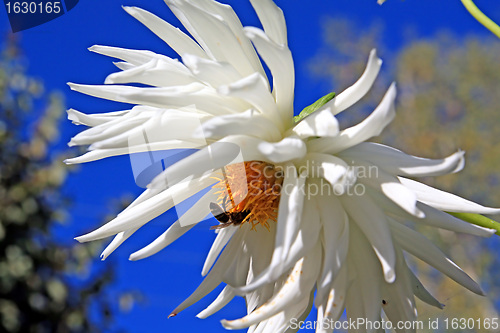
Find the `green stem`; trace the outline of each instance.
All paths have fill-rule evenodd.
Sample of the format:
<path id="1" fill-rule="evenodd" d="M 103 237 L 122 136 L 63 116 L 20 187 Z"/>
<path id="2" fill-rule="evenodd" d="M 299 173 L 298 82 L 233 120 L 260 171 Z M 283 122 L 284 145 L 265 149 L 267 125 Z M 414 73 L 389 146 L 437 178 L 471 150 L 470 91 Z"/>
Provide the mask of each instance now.
<path id="1" fill-rule="evenodd" d="M 500 236 L 500 223 L 479 214 L 467 213 L 458 213 L 448 212 L 448 214 L 452 215 L 467 222 L 483 227 L 491 229 L 495 229 L 497 231 L 496 234 Z"/>
<path id="2" fill-rule="evenodd" d="M 472 0 L 461 0 L 463 4 L 472 16 L 494 34 L 498 37 L 500 38 L 500 27 L 483 13 L 479 10 Z"/>

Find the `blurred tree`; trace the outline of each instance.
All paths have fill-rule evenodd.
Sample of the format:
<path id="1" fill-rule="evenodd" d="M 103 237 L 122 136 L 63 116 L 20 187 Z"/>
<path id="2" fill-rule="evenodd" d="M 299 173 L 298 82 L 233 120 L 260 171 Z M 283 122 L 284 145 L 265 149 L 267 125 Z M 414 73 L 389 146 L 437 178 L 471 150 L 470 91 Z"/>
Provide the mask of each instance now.
<path id="1" fill-rule="evenodd" d="M 55 142 L 58 136 L 57 123 L 63 112 L 63 99 L 59 94 L 45 94 L 42 83 L 26 75 L 22 57 L 19 53 L 15 39 L 11 35 L 0 57 L 0 332 L 98 332 L 108 328 L 111 319 L 112 307 L 105 290 L 113 279 L 112 266 L 103 272 L 97 272 L 89 265 L 99 249 L 99 243 L 89 246 L 63 246 L 52 239 L 50 232 L 58 221 L 62 221 L 67 201 L 61 194 L 60 188 L 66 177 L 67 167 L 62 163 L 62 159 L 52 156 L 51 144 Z M 88 277 L 83 280 L 77 276 L 85 270 Z"/>
<path id="2" fill-rule="evenodd" d="M 366 106 L 354 115 L 342 115 L 341 122 L 357 122 L 377 105 L 391 81 L 396 81 L 398 89 L 397 115 L 394 121 L 376 141 L 393 146 L 413 155 L 432 158 L 441 158 L 461 149 L 466 150 L 466 168 L 458 174 L 420 180 L 428 184 L 487 205 L 500 206 L 500 169 L 500 115 L 498 111 L 500 103 L 500 42 L 493 37 L 482 39 L 472 36 L 465 38 L 455 38 L 446 33 L 438 34 L 435 38 L 427 40 L 412 39 L 392 54 L 386 50 L 380 34 L 382 28 L 377 26 L 362 35 L 357 34 L 348 20 L 327 19 L 324 28 L 324 46 L 311 63 L 312 72 L 320 79 L 329 81 L 333 91 L 340 92 L 352 83 L 363 71 L 369 50 L 377 46 L 385 64 L 372 92 L 363 99 Z M 420 318 L 497 318 L 500 307 L 500 260 L 497 255 L 500 244 L 498 235 L 488 240 L 415 226 L 436 243 L 467 272 L 482 285 L 488 294 L 487 298 L 474 295 L 420 262 L 415 263 L 423 282 L 446 307 L 443 311 L 420 305 Z"/>

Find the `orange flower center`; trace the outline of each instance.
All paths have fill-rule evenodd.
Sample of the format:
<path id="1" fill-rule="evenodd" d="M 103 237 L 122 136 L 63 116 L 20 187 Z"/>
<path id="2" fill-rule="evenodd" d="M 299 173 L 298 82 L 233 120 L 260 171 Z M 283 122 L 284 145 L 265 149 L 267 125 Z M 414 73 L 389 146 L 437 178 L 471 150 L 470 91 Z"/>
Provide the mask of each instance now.
<path id="1" fill-rule="evenodd" d="M 237 214 L 243 212 L 249 212 L 241 223 L 251 223 L 253 231 L 257 225 L 262 225 L 269 230 L 269 222 L 277 220 L 279 202 L 283 178 L 283 172 L 278 168 L 265 162 L 255 161 L 249 162 L 239 163 L 226 166 L 223 171 L 223 175 L 222 179 L 218 178 L 219 182 L 213 186 L 218 190 L 217 192 L 218 196 L 217 203 L 229 214 Z"/>

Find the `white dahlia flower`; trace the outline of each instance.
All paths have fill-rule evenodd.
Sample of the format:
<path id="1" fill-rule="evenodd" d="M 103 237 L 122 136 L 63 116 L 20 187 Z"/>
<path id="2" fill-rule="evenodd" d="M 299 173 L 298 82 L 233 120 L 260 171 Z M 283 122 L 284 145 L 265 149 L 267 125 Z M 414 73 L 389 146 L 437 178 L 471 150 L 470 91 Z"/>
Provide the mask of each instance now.
<path id="1" fill-rule="evenodd" d="M 223 282 L 226 286 L 215 301 L 197 316 L 204 318 L 218 311 L 237 295 L 246 297 L 248 315 L 240 319 L 223 321 L 223 326 L 229 329 L 250 328 L 249 332 L 283 332 L 309 312 L 313 303 L 318 309 L 318 322 L 338 320 L 346 309 L 348 318 L 381 321 L 382 310 L 391 321 L 414 320 L 417 315 L 414 296 L 436 307 L 443 307 L 426 290 L 408 267 L 405 253 L 423 260 L 474 293 L 482 294 L 482 288 L 426 238 L 411 228 L 412 223 L 488 237 L 495 231 L 467 223 L 444 212 L 499 213 L 498 209 L 488 208 L 417 182 L 412 179 L 458 172 L 464 165 L 464 153 L 459 151 L 440 161 L 411 156 L 391 147 L 365 141 L 381 133 L 394 117 L 395 84 L 391 85 L 379 105 L 364 121 L 350 128 L 340 129 L 335 116 L 353 105 L 370 90 L 382 63 L 372 50 L 365 71 L 357 82 L 333 98 L 329 96 L 294 120 L 294 65 L 288 46 L 284 14 L 271 0 L 250 0 L 264 28 L 243 27 L 231 7 L 212 0 L 166 0 L 167 4 L 194 39 L 149 12 L 131 6 L 124 9 L 173 48 L 183 61 L 146 51 L 95 45 L 89 50 L 122 60 L 116 64 L 121 71 L 108 76 L 103 86 L 70 84 L 71 89 L 93 96 L 137 105 L 129 110 L 88 115 L 72 110 L 68 111 L 70 121 L 92 127 L 73 137 L 69 145 L 90 145 L 87 154 L 65 161 L 70 164 L 88 162 L 112 156 L 131 154 L 137 178 L 163 164 L 161 152 L 174 149 L 197 149 L 193 153 L 159 171 L 143 194 L 113 220 L 94 231 L 77 238 L 80 243 L 117 235 L 102 254 L 103 260 L 137 230 L 175 205 L 196 195 L 196 199 L 163 234 L 146 247 L 132 254 L 130 260 L 138 260 L 152 255 L 169 245 L 199 222 L 214 215 L 220 223 L 216 229 L 217 235 L 201 273 L 205 278 L 196 291 L 173 311 L 172 316 L 201 299 Z M 316 332 L 332 332 L 330 325 L 318 325 Z M 266 63 L 272 76 L 270 83 L 259 57 Z"/>

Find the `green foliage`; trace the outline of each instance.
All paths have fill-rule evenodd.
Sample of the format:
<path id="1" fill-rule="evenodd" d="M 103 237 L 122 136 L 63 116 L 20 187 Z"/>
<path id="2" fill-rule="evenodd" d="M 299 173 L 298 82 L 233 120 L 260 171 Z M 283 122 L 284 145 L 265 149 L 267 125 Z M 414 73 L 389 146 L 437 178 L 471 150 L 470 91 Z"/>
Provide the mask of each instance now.
<path id="1" fill-rule="evenodd" d="M 304 108 L 300 113 L 300 114 L 294 117 L 294 122 L 297 123 L 306 117 L 319 109 L 335 97 L 335 94 L 336 93 L 332 92 L 322 97 L 312 104 Z"/>
<path id="2" fill-rule="evenodd" d="M 63 113 L 63 101 L 61 95 L 44 93 L 42 83 L 26 75 L 22 65 L 21 56 L 14 40 L 10 40 L 0 59 L 0 332 L 102 332 L 110 321 L 112 311 L 110 302 L 105 297 L 105 287 L 114 279 L 110 265 L 108 270 L 83 280 L 78 279 L 77 273 L 90 269 L 90 259 L 96 256 L 99 246 L 89 247 L 78 245 L 69 247 L 59 244 L 53 240 L 50 233 L 55 224 L 64 219 L 67 201 L 61 194 L 60 189 L 66 178 L 67 169 L 59 158 L 50 157 L 51 145 L 58 137 L 58 121 Z M 98 314 L 100 320 L 89 320 L 91 308 L 93 315 Z M 43 113 L 39 114 L 35 105 L 43 105 Z"/>

